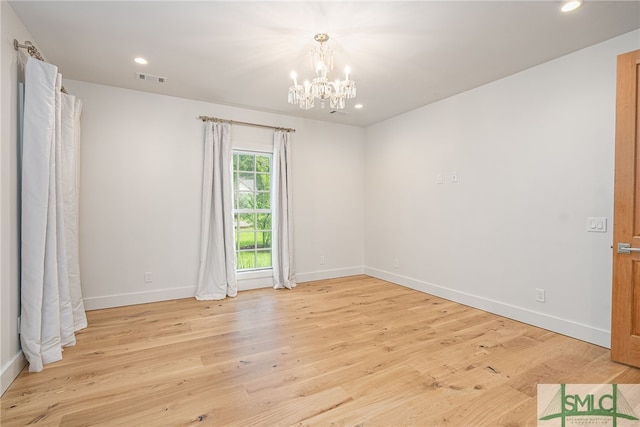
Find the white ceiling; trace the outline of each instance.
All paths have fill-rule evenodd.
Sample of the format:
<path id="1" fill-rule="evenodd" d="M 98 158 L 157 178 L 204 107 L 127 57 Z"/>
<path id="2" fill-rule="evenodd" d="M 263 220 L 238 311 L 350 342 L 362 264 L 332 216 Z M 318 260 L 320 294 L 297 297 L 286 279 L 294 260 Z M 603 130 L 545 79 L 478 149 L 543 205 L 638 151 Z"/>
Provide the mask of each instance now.
<path id="1" fill-rule="evenodd" d="M 561 1 L 451 1 L 325 1 L 321 2 L 127 1 L 10 1 L 11 5 L 34 38 L 34 42 L 51 62 L 58 65 L 65 78 L 341 123 L 365 126 L 501 78 L 640 27 L 640 1 L 585 1 L 583 7 L 570 14 L 560 13 Z M 297 70 L 300 81 L 312 74 L 307 53 L 315 43 L 313 35 L 324 31 L 332 37 L 328 43 L 335 50 L 336 74 L 349 64 L 358 90 L 358 98 L 349 101 L 344 114 L 330 114 L 330 108 L 305 111 L 287 103 L 290 71 Z M 136 71 L 167 77 L 165 84 L 136 80 Z M 144 67 L 133 62 L 135 55 L 149 59 L 149 64 Z M 363 103 L 364 109 L 354 110 L 354 103 Z"/>

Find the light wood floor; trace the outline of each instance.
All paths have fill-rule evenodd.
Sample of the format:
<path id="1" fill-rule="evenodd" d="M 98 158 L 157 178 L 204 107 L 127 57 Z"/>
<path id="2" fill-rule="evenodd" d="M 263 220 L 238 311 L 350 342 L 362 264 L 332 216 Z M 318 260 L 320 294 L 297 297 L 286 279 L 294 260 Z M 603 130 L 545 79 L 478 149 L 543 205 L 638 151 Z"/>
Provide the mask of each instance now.
<path id="1" fill-rule="evenodd" d="M 640 370 L 611 362 L 606 349 L 365 276 L 352 277 L 301 284 L 293 291 L 264 289 L 239 293 L 239 297 L 218 302 L 187 299 L 88 312 L 90 327 L 77 335 L 77 346 L 64 350 L 64 360 L 46 366 L 42 373 L 23 372 L 1 399 L 1 425 L 5 427 L 30 425 L 99 426 L 181 426 L 201 424 L 223 426 L 317 425 L 380 426 L 513 426 L 536 425 L 536 384 L 541 383 L 640 383 Z"/>

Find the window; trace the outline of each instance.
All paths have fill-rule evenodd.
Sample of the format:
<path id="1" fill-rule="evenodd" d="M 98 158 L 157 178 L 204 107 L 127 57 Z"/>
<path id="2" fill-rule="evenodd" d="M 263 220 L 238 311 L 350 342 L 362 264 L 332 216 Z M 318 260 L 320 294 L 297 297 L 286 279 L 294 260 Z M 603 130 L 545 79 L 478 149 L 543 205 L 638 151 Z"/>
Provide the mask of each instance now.
<path id="1" fill-rule="evenodd" d="M 242 271 L 272 268 L 272 222 L 271 199 L 271 154 L 240 151 L 234 151 L 233 160 L 234 202 L 234 227 L 236 251 L 236 270 Z"/>

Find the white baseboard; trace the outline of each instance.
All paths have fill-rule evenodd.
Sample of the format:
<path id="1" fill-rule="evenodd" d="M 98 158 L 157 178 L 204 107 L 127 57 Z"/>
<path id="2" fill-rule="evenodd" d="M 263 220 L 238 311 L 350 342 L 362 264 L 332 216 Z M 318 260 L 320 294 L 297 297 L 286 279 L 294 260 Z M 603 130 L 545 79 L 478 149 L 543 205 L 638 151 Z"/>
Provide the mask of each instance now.
<path id="1" fill-rule="evenodd" d="M 534 311 L 502 302 L 471 294 L 369 267 L 352 267 L 349 268 L 302 273 L 297 274 L 298 283 L 364 274 L 416 290 L 453 301 L 562 334 L 610 349 L 610 331 L 596 328 L 566 319 Z M 194 297 L 195 287 L 187 287 L 143 292 L 84 298 L 85 310 L 91 310 Z M 249 277 L 238 282 L 238 287 L 240 291 L 262 288 L 268 288 L 272 286 L 272 279 L 265 277 Z M 11 377 L 9 384 L 14 380 L 11 374 L 13 368 L 9 367 L 2 372 L 2 386 L 5 386 L 5 370 L 7 373 L 7 378 Z M 22 366 L 18 361 L 16 366 L 20 366 L 15 375 L 17 376 L 26 362 L 22 361 Z"/>
<path id="2" fill-rule="evenodd" d="M 365 274 L 403 286 L 449 300 L 532 325 L 598 345 L 606 348 L 610 348 L 611 335 L 609 331 L 596 328 L 576 322 L 523 308 L 502 302 L 463 292 L 406 277 L 369 267 L 364 267 Z"/>
<path id="3" fill-rule="evenodd" d="M 185 298 L 194 297 L 195 293 L 195 287 L 178 288 L 121 294 L 84 298 L 84 302 L 85 310 L 91 310 L 132 305 L 139 304 Z"/>
<path id="4" fill-rule="evenodd" d="M 361 266 L 362 267 L 354 267 L 341 269 L 331 270 L 315 271 L 317 272 L 300 273 L 296 274 L 297 282 L 300 283 L 321 280 L 364 274 L 365 274 L 365 268 Z"/>
<path id="5" fill-rule="evenodd" d="M 15 355 L 9 363 L 2 367 L 2 372 L 0 376 L 0 397 L 8 389 L 11 384 L 18 376 L 27 363 L 22 351 L 19 351 L 19 353 Z"/>
<path id="6" fill-rule="evenodd" d="M 109 295 L 94 297 L 85 297 L 84 302 L 85 310 L 92 310 L 116 307 L 194 297 L 196 289 L 196 286 L 186 287 L 121 294 Z M 296 274 L 297 280 L 300 283 L 317 280 L 321 280 L 360 274 L 364 274 L 364 267 L 354 267 L 342 269 L 321 271 Z M 243 278 L 238 278 L 238 290 L 242 291 L 263 288 L 268 288 L 273 286 L 273 279 L 269 276 L 258 273 L 259 274 L 246 273 Z"/>

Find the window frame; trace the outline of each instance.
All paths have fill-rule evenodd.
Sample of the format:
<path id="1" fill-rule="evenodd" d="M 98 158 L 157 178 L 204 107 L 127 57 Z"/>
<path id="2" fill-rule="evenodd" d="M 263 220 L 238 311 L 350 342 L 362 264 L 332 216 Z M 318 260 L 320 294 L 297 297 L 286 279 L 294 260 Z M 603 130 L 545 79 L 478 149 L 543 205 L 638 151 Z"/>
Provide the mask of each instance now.
<path id="1" fill-rule="evenodd" d="M 233 155 L 232 175 L 233 189 L 234 246 L 234 254 L 236 262 L 236 273 L 253 276 L 271 272 L 273 268 L 273 189 L 272 185 L 273 177 L 273 152 L 253 149 L 233 148 Z M 239 195 L 243 193 L 251 194 L 255 202 L 259 194 L 268 194 L 269 204 L 269 209 L 247 208 L 240 208 Z M 257 176 L 266 173 L 258 171 L 257 162 L 257 157 L 267 157 L 269 161 L 269 185 L 267 191 L 258 188 Z M 244 232 L 254 232 L 254 247 L 250 249 L 240 249 L 240 234 Z M 249 231 L 240 231 L 239 222 L 242 214 L 254 215 L 253 229 Z M 253 171 L 245 171 L 239 170 L 240 155 L 249 155 L 253 157 Z M 254 177 L 252 187 L 249 191 L 240 189 L 240 174 L 253 174 Z M 245 268 L 240 268 L 240 253 L 253 253 L 253 267 Z M 258 247 L 258 233 L 270 233 L 268 249 Z M 259 252 L 269 252 L 270 266 L 257 266 Z M 269 215 L 269 228 L 259 228 L 258 221 L 258 215 L 265 215 Z"/>

